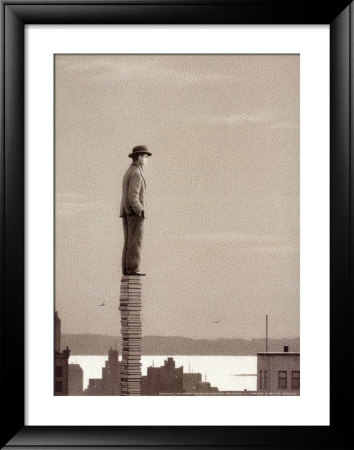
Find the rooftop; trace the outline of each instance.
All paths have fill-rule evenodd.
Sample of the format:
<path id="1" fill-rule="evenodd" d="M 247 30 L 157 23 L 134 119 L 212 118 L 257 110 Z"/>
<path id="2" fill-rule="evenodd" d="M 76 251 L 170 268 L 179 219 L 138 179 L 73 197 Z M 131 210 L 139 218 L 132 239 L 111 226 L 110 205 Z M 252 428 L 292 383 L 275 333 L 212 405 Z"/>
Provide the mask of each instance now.
<path id="1" fill-rule="evenodd" d="M 257 355 L 266 356 L 300 356 L 300 352 L 257 352 Z"/>

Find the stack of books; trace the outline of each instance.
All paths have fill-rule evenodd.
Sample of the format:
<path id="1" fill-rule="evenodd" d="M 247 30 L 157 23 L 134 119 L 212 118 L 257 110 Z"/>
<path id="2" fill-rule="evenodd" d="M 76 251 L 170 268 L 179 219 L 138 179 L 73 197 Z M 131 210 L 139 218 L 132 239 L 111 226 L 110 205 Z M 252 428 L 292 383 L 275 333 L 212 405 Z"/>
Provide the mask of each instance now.
<path id="1" fill-rule="evenodd" d="M 141 315 L 141 276 L 123 275 L 121 279 L 120 300 L 121 323 L 122 343 L 121 383 L 121 392 L 123 396 L 132 395 L 141 395 L 141 380 L 142 376 L 141 371 L 142 334 Z"/>

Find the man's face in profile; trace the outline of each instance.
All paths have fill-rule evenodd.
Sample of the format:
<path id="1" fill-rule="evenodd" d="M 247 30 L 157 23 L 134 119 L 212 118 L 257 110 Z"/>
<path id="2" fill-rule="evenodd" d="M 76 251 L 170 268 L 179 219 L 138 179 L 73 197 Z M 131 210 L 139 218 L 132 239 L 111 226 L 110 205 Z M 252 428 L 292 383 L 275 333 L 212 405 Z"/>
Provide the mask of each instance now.
<path id="1" fill-rule="evenodd" d="M 139 156 L 139 161 L 138 159 L 139 164 L 143 166 L 146 165 L 147 165 L 147 161 L 149 157 L 149 155 L 145 154 Z"/>

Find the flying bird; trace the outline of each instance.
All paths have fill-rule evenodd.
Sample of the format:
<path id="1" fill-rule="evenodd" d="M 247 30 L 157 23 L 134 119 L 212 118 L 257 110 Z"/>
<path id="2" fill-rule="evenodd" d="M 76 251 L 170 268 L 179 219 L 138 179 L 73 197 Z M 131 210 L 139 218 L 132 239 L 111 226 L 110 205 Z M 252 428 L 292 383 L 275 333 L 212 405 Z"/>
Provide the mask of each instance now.
<path id="1" fill-rule="evenodd" d="M 211 323 L 217 324 L 220 323 L 221 319 L 218 320 Z"/>
<path id="2" fill-rule="evenodd" d="M 105 306 L 105 301 L 103 301 L 103 303 L 98 306 Z"/>

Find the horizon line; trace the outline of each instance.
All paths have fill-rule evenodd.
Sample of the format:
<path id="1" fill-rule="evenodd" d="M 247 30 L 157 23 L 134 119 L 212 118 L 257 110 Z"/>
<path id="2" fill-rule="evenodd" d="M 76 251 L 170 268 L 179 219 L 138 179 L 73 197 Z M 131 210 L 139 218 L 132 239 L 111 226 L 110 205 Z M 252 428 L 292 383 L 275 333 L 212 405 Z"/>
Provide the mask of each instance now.
<path id="1" fill-rule="evenodd" d="M 142 337 L 171 338 L 178 338 L 194 340 L 210 340 L 214 341 L 219 340 L 245 340 L 249 341 L 252 340 L 265 339 L 265 337 L 241 338 L 243 337 L 232 337 L 208 338 L 194 338 L 185 336 L 175 335 L 142 335 Z M 86 335 L 93 336 L 108 337 L 116 339 L 123 337 L 120 335 L 112 335 L 95 333 L 91 333 L 87 332 L 88 333 L 61 333 L 61 336 L 67 335 L 76 336 L 81 336 Z M 268 338 L 268 340 L 293 339 L 300 339 L 300 336 L 291 337 L 287 336 L 279 337 Z"/>

